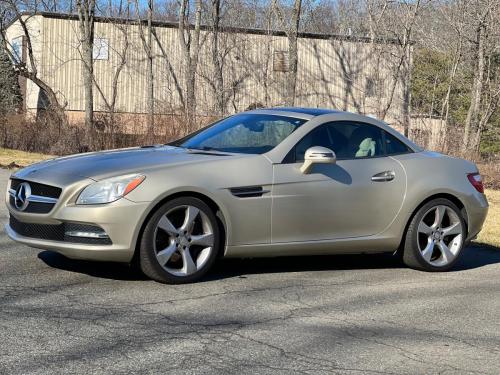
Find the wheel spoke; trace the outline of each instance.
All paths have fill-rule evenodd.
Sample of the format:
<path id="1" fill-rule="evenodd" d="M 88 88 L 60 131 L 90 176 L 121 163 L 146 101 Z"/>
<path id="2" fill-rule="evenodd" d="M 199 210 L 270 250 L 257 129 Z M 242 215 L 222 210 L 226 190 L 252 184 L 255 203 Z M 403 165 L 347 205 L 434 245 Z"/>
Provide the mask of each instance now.
<path id="1" fill-rule="evenodd" d="M 197 268 L 192 257 L 190 253 L 189 248 L 187 248 L 182 251 L 183 267 L 182 269 L 184 274 L 189 275 L 197 271 Z"/>
<path id="2" fill-rule="evenodd" d="M 169 234 L 170 234 L 174 235 L 178 233 L 178 229 L 175 228 L 175 227 L 167 217 L 168 216 L 163 216 L 160 220 L 158 224 L 159 229 L 160 228 Z"/>
<path id="3" fill-rule="evenodd" d="M 200 211 L 198 208 L 192 206 L 188 206 L 186 209 L 184 222 L 181 228 L 182 230 L 186 231 L 191 232 L 194 222 Z"/>
<path id="4" fill-rule="evenodd" d="M 432 233 L 432 229 L 425 223 L 422 221 L 421 221 L 418 227 L 418 231 L 419 233 L 423 233 L 427 235 L 430 235 Z"/>
<path id="5" fill-rule="evenodd" d="M 435 244 L 433 240 L 429 238 L 428 244 L 422 252 L 422 255 L 427 262 L 430 262 L 433 252 L 435 245 Z"/>
<path id="6" fill-rule="evenodd" d="M 208 234 L 195 235 L 191 236 L 191 245 L 198 245 L 208 247 L 213 246 L 214 241 L 214 237 L 212 233 L 206 233 Z"/>
<path id="7" fill-rule="evenodd" d="M 457 222 L 447 227 L 442 229 L 443 233 L 445 236 L 452 235 L 456 235 L 461 234 L 462 230 L 461 231 L 461 226 L 460 222 Z"/>
<path id="8" fill-rule="evenodd" d="M 440 226 L 443 220 L 443 219 L 446 209 L 444 206 L 437 206 L 435 210 L 435 218 L 434 222 L 432 226 L 434 228 L 436 228 Z"/>
<path id="9" fill-rule="evenodd" d="M 171 244 L 171 245 L 157 253 L 156 256 L 158 260 L 161 265 L 165 265 L 168 261 L 172 255 L 176 250 L 176 248 L 175 244 Z"/>
<path id="10" fill-rule="evenodd" d="M 444 242 L 445 241 L 441 241 L 437 243 L 437 245 L 441 252 L 443 258 L 446 263 L 448 263 L 454 258 L 454 254 L 452 253 L 448 247 Z"/>
<path id="11" fill-rule="evenodd" d="M 196 273 L 196 272 L 204 267 L 214 252 L 215 237 L 213 225 L 204 210 L 188 204 L 180 204 L 167 211 L 159 220 L 156 228 L 154 242 L 154 248 L 156 257 L 159 264 L 164 270 L 172 275 L 179 277 L 186 277 Z M 158 235 L 158 232 L 166 232 L 168 239 L 163 235 Z M 191 255 L 192 245 L 196 247 Z M 178 221 L 182 221 L 182 226 Z"/>

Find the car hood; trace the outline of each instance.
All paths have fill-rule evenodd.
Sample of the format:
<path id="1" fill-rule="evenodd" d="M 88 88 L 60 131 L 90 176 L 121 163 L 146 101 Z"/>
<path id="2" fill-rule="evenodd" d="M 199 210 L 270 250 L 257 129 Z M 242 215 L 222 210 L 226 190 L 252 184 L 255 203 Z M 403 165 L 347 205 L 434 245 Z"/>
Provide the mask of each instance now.
<path id="1" fill-rule="evenodd" d="M 174 165 L 190 163 L 202 163 L 236 155 L 226 153 L 192 150 L 169 146 L 132 148 L 73 155 L 54 159 L 34 164 L 15 173 L 12 177 L 46 184 L 63 186 L 87 178 L 97 180 L 129 173 L 145 173 L 149 170 Z"/>

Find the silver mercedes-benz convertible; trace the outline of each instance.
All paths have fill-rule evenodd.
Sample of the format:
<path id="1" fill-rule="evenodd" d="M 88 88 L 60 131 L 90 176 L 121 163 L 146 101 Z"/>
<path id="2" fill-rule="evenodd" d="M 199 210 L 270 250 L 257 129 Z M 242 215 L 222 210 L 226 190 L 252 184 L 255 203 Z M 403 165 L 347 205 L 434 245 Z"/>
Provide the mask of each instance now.
<path id="1" fill-rule="evenodd" d="M 398 252 L 409 267 L 429 271 L 445 271 L 453 267 L 466 243 L 478 234 L 486 217 L 488 206 L 478 168 L 471 162 L 423 150 L 384 123 L 372 118 L 340 111 L 302 108 L 274 108 L 245 112 L 228 117 L 171 144 L 89 153 L 59 158 L 33 165 L 12 174 L 6 196 L 10 219 L 5 229 L 12 239 L 33 247 L 57 251 L 70 258 L 138 263 L 147 276 L 164 283 L 182 283 L 196 281 L 205 274 L 219 257 L 252 257 L 355 253 Z"/>

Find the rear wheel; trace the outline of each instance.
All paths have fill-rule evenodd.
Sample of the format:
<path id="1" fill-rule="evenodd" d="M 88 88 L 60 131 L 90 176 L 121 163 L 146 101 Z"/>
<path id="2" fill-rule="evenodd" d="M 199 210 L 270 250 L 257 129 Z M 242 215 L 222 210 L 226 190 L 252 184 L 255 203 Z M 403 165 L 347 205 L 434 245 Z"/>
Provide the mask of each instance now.
<path id="1" fill-rule="evenodd" d="M 151 278 L 160 282 L 172 284 L 195 282 L 208 272 L 215 261 L 220 244 L 220 233 L 216 218 L 209 206 L 199 199 L 190 197 L 181 197 L 166 203 L 157 210 L 146 225 L 140 245 L 140 263 L 142 271 Z"/>
<path id="2" fill-rule="evenodd" d="M 403 259 L 406 265 L 412 268 L 428 271 L 446 271 L 452 268 L 458 259 L 463 247 L 466 234 L 466 229 L 464 220 L 458 207 L 449 200 L 440 198 L 431 201 L 422 206 L 413 217 L 408 228 L 405 240 Z"/>

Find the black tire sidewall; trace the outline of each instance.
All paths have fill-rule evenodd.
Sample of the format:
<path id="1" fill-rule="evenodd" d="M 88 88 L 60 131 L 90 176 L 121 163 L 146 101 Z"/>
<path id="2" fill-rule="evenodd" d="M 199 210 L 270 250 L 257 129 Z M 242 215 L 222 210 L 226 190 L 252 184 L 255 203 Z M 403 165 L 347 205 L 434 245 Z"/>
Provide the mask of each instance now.
<path id="1" fill-rule="evenodd" d="M 406 241 L 410 243 L 405 246 L 405 251 L 413 251 L 413 256 L 418 262 L 420 267 L 418 268 L 428 271 L 435 272 L 446 271 L 452 268 L 458 260 L 464 248 L 466 237 L 466 228 L 465 221 L 459 208 L 452 202 L 443 198 L 439 198 L 428 202 L 419 209 L 412 220 L 411 225 L 411 232 L 408 233 Z M 461 224 L 463 236 L 462 241 L 459 251 L 452 262 L 444 266 L 435 266 L 428 263 L 423 257 L 418 245 L 418 225 L 426 213 L 432 208 L 439 205 L 443 205 L 452 209 L 458 216 Z"/>
<path id="2" fill-rule="evenodd" d="M 143 232 L 140 244 L 140 263 L 142 271 L 148 276 L 157 281 L 165 283 L 175 284 L 188 283 L 196 281 L 202 277 L 209 271 L 216 259 L 220 248 L 221 237 L 217 219 L 215 214 L 207 204 L 198 198 L 190 197 L 179 197 L 167 202 L 158 208 L 150 218 Z M 187 276 L 179 276 L 173 275 L 161 267 L 157 260 L 154 248 L 154 236 L 157 224 L 163 215 L 170 210 L 176 207 L 186 205 L 194 206 L 199 209 L 207 216 L 211 223 L 214 236 L 214 248 L 209 258 L 203 268 L 192 274 Z"/>

